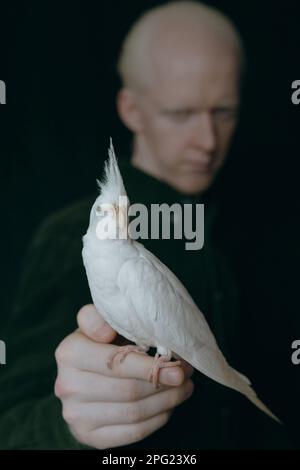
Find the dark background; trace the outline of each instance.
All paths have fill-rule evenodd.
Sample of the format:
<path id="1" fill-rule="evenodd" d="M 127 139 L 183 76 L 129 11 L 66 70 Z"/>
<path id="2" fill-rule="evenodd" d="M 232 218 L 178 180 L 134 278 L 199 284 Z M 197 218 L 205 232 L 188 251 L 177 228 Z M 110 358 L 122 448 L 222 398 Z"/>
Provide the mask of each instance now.
<path id="1" fill-rule="evenodd" d="M 115 70 L 115 62 L 120 44 L 132 22 L 147 8 L 164 2 L 144 1 L 87 2 L 75 0 L 57 3 L 48 1 L 1 4 L 0 77 L 7 84 L 7 104 L 0 107 L 1 197 L 1 224 L 2 248 L 0 333 L 9 315 L 21 268 L 21 261 L 29 241 L 38 225 L 48 214 L 94 191 L 96 178 L 101 174 L 102 162 L 106 155 L 110 136 L 112 136 L 118 156 L 128 153 L 129 134 L 118 120 L 114 100 L 119 83 Z M 263 375 L 265 369 L 271 370 L 274 378 L 274 402 L 291 423 L 296 436 L 300 405 L 298 401 L 300 368 L 291 364 L 291 341 L 300 338 L 299 301 L 299 197 L 298 192 L 299 168 L 299 128 L 300 107 L 291 103 L 291 82 L 300 78 L 299 62 L 300 40 L 300 2 L 288 0 L 284 2 L 241 1 L 206 2 L 217 6 L 232 18 L 241 32 L 247 53 L 247 69 L 243 89 L 243 103 L 239 128 L 224 172 L 218 183 L 218 191 L 222 202 L 220 232 L 231 255 L 243 296 L 245 319 L 245 348 L 254 348 L 259 358 L 262 373 L 252 369 L 254 362 L 248 366 L 249 372 Z"/>

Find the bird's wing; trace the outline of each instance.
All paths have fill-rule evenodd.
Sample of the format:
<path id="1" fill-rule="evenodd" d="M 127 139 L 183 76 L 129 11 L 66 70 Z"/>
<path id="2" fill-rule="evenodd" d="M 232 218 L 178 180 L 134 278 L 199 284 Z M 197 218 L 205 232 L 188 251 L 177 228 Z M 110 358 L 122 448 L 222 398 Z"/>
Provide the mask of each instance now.
<path id="1" fill-rule="evenodd" d="M 198 310 L 198 308 L 190 295 L 187 290 L 174 273 L 151 252 L 145 248 L 142 244 L 136 242 L 135 246 L 138 250 L 139 256 L 151 262 L 153 266 L 165 276 L 166 276 L 170 284 L 176 291 L 179 290 L 181 294 L 185 301 L 189 303 Z"/>
<path id="2" fill-rule="evenodd" d="M 117 283 L 121 293 L 134 311 L 136 317 L 145 330 L 153 335 L 153 345 L 158 345 L 171 350 L 212 378 L 219 381 L 228 365 L 217 345 L 216 341 L 204 317 L 178 278 L 157 258 L 140 244 L 135 242 L 138 253 L 138 257 L 130 259 L 123 265 L 119 273 Z"/>

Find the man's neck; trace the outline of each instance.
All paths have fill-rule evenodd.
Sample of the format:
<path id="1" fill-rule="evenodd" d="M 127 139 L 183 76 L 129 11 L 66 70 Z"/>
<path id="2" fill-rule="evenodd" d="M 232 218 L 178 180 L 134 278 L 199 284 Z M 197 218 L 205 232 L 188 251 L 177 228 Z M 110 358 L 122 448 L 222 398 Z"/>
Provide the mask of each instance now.
<path id="1" fill-rule="evenodd" d="M 184 193 L 177 187 L 176 183 L 171 180 L 169 175 L 165 175 L 163 170 L 155 161 L 146 148 L 145 149 L 135 141 L 133 146 L 133 150 L 132 157 L 130 161 L 131 165 L 137 169 L 162 182 L 167 185 L 175 191 L 187 197 L 196 198 L 200 196 L 200 194 L 188 194 Z"/>
<path id="2" fill-rule="evenodd" d="M 155 178 L 160 181 L 162 181 L 171 186 L 170 182 L 165 179 L 163 175 L 163 171 L 155 163 L 155 161 L 149 153 L 146 147 L 144 149 L 142 145 L 135 140 L 133 146 L 133 151 L 131 161 L 132 166 Z"/>

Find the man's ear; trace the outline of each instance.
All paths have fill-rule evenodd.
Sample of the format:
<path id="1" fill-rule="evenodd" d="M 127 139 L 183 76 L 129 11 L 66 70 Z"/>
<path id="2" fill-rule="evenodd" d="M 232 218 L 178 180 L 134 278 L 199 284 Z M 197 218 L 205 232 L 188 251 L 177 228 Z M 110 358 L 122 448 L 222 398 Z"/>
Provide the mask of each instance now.
<path id="1" fill-rule="evenodd" d="M 134 133 L 139 133 L 142 129 L 142 125 L 139 107 L 137 94 L 131 90 L 127 88 L 122 88 L 117 92 L 116 103 L 118 112 L 120 118 L 125 126 Z"/>

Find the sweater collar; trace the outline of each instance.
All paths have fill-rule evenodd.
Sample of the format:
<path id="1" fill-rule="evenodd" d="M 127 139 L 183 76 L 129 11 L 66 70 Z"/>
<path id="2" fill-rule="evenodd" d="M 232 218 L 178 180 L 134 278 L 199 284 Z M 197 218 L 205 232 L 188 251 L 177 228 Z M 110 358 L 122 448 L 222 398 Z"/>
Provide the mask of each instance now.
<path id="1" fill-rule="evenodd" d="M 213 197 L 213 191 L 210 189 L 199 195 L 195 196 L 182 193 L 178 191 L 163 181 L 159 180 L 151 175 L 135 167 L 126 159 L 120 159 L 119 162 L 120 170 L 123 177 L 126 189 L 130 202 L 159 203 L 166 203 L 171 204 L 173 203 L 190 204 L 198 203 L 211 204 Z M 126 185 L 127 180 L 130 184 Z"/>
<path id="2" fill-rule="evenodd" d="M 211 232 L 218 213 L 214 188 L 209 188 L 209 190 L 195 197 L 185 194 L 179 192 L 164 182 L 159 180 L 152 176 L 133 166 L 128 159 L 119 159 L 119 166 L 124 182 L 127 194 L 129 198 L 130 204 L 139 203 L 147 205 L 152 204 L 161 204 L 165 203 L 171 205 L 175 203 L 184 204 L 204 204 L 205 222 L 205 231 L 206 235 Z"/>

